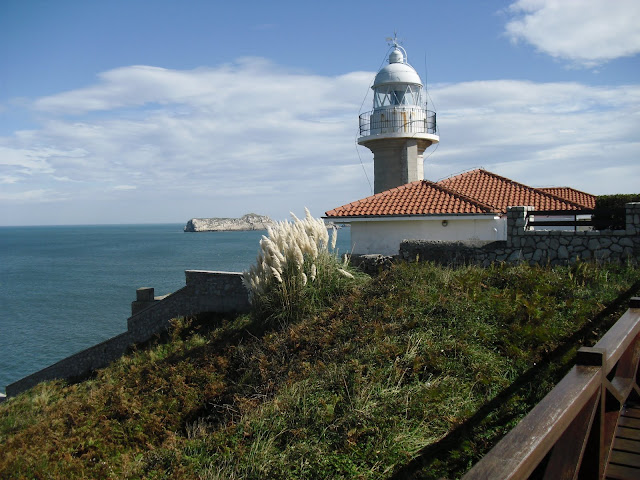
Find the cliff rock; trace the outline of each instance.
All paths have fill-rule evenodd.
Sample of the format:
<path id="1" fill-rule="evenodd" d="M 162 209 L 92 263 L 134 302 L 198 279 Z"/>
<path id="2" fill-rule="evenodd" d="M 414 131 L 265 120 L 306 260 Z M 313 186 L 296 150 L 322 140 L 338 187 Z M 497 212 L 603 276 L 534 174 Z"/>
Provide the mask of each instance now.
<path id="1" fill-rule="evenodd" d="M 186 232 L 230 231 L 266 230 L 268 227 L 276 224 L 270 217 L 252 213 L 248 213 L 240 218 L 194 218 L 188 221 L 183 230 Z"/>

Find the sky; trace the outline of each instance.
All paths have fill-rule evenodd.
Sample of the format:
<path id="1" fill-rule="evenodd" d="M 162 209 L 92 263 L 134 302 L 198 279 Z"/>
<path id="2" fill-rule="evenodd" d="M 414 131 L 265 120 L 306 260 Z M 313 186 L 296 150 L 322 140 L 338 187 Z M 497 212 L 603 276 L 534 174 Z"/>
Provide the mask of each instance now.
<path id="1" fill-rule="evenodd" d="M 252 211 L 281 220 L 308 207 L 314 216 L 372 194 L 373 154 L 357 144 L 359 115 L 372 109 L 371 83 L 377 71 L 385 65 L 390 49 L 386 38 L 396 35 L 426 86 L 429 110 L 436 110 L 440 143 L 425 151 L 425 178 L 435 181 L 479 166 L 530 186 L 570 186 L 596 195 L 640 192 L 640 4 L 637 0 L 381 1 L 281 1 L 57 0 L 1 0 L 0 5 L 0 225 L 52 225 L 148 223 L 185 223 L 193 217 L 236 217 Z"/>

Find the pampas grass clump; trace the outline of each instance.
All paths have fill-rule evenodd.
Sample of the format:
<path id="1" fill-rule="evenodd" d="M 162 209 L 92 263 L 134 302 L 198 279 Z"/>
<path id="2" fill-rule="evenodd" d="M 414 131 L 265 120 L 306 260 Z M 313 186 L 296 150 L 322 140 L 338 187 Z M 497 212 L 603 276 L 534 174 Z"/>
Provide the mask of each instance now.
<path id="1" fill-rule="evenodd" d="M 260 320 L 273 320 L 283 323 L 287 323 L 314 309 L 324 305 L 363 275 L 354 275 L 348 266 L 348 257 L 342 263 L 335 248 L 338 231 L 334 228 L 330 237 L 326 226 L 322 220 L 314 218 L 305 207 L 305 218 L 301 220 L 292 213 L 292 221 L 277 222 L 276 226 L 267 230 L 268 236 L 262 237 L 256 263 L 243 276 L 244 282 L 250 293 L 253 314 Z"/>

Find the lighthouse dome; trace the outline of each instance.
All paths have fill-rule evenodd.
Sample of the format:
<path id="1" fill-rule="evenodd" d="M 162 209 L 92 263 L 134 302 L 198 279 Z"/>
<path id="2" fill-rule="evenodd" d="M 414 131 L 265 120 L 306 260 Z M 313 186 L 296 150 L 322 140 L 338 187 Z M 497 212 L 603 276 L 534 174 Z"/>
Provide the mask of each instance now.
<path id="1" fill-rule="evenodd" d="M 372 88 L 376 88 L 378 86 L 388 84 L 410 84 L 422 86 L 422 84 L 419 76 L 412 66 L 405 62 L 404 56 L 400 50 L 401 49 L 395 48 L 389 56 L 389 64 L 380 70 L 376 76 Z"/>

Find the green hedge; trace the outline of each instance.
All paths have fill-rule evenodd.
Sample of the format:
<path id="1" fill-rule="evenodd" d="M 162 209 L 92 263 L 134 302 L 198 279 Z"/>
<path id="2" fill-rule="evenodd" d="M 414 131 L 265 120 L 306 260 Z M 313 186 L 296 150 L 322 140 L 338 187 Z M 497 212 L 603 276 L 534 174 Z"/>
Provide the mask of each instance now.
<path id="1" fill-rule="evenodd" d="M 613 230 L 621 230 L 626 228 L 625 217 L 625 204 L 632 202 L 640 202 L 640 194 L 616 194 L 614 195 L 604 195 L 596 197 L 595 211 L 593 219 L 596 223 L 595 228 L 598 230 L 612 229 Z"/>

